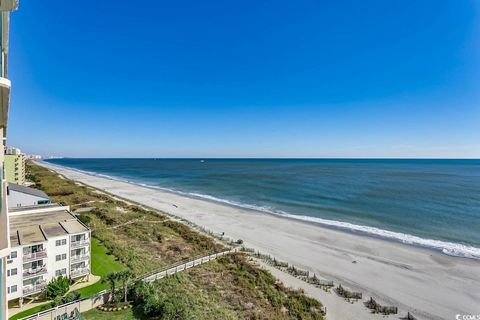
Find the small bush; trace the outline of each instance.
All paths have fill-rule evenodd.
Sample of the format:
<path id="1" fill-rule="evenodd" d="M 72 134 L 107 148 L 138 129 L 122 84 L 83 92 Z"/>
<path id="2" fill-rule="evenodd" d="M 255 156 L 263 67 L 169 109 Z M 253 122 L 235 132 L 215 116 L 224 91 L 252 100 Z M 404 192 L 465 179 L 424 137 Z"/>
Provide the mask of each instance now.
<path id="1" fill-rule="evenodd" d="M 74 194 L 74 192 L 70 190 L 59 190 L 61 191 L 56 191 L 48 192 L 48 194 L 50 197 L 57 196 L 66 196 Z"/>
<path id="2" fill-rule="evenodd" d="M 62 302 L 65 303 L 67 303 L 75 301 L 79 299 L 80 299 L 81 294 L 77 291 L 73 291 L 68 293 L 62 298 Z"/>
<path id="3" fill-rule="evenodd" d="M 61 276 L 51 280 L 48 284 L 46 288 L 46 297 L 53 300 L 57 298 L 57 297 L 61 297 L 65 295 L 68 291 L 71 284 L 71 279 L 66 277 Z"/>
<path id="4" fill-rule="evenodd" d="M 90 225 L 91 221 L 91 217 L 90 217 L 87 215 L 81 214 L 76 217 L 80 220 L 80 221 L 86 225 Z"/>
<path id="5" fill-rule="evenodd" d="M 55 307 L 58 306 L 62 304 L 62 297 L 59 296 L 54 298 L 52 303 L 51 306 L 51 307 Z"/>
<path id="6" fill-rule="evenodd" d="M 190 297 L 187 295 L 170 291 L 164 291 L 151 284 L 147 284 L 143 282 L 138 282 L 134 290 L 135 300 L 140 303 L 139 306 L 143 314 L 148 318 L 153 318 L 161 320 L 180 319 L 193 319 L 193 314 L 192 309 L 189 304 Z M 169 278 L 163 280 L 174 283 L 178 281 L 176 278 Z"/>
<path id="7" fill-rule="evenodd" d="M 107 225 L 111 225 L 115 223 L 115 220 L 110 217 L 108 210 L 96 208 L 91 211 L 98 217 L 98 218 L 104 221 Z"/>

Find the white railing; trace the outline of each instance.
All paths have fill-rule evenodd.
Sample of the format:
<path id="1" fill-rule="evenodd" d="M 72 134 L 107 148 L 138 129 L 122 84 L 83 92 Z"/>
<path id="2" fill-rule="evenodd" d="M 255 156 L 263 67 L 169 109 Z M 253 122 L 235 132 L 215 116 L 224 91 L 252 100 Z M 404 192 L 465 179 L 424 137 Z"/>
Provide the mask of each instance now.
<path id="1" fill-rule="evenodd" d="M 33 293 L 43 290 L 47 285 L 46 281 L 42 281 L 38 283 L 37 284 L 28 286 L 23 288 L 23 295 L 27 295 Z"/>
<path id="2" fill-rule="evenodd" d="M 71 256 L 71 262 L 75 262 L 80 261 L 87 260 L 89 259 L 89 255 L 87 254 L 83 254 L 79 255 L 75 255 Z"/>
<path id="3" fill-rule="evenodd" d="M 71 247 L 78 247 L 85 246 L 89 245 L 90 242 L 89 239 L 85 239 L 85 240 L 72 241 L 71 243 Z"/>
<path id="4" fill-rule="evenodd" d="M 77 317 L 79 316 L 80 311 L 85 312 L 105 303 L 109 297 L 109 293 L 104 290 L 100 292 L 89 297 L 80 299 L 69 303 L 65 304 L 21 318 L 18 320 L 28 320 L 49 319 L 53 319 L 59 316 L 63 319 L 67 319 L 72 312 Z M 83 318 L 74 318 L 77 319 L 83 319 Z"/>
<path id="5" fill-rule="evenodd" d="M 24 271 L 23 273 L 23 277 L 25 278 L 27 277 L 41 275 L 47 273 L 47 268 L 45 267 L 38 267 L 36 268 L 30 268 Z"/>
<path id="6" fill-rule="evenodd" d="M 88 268 L 78 268 L 80 269 L 75 269 L 70 272 L 70 276 L 72 277 L 75 277 L 88 274 L 90 273 L 90 269 Z"/>
<path id="7" fill-rule="evenodd" d="M 32 260 L 38 259 L 42 259 L 47 257 L 47 253 L 45 249 L 43 251 L 35 252 L 36 253 L 24 254 L 23 257 L 23 261 L 26 262 Z"/>

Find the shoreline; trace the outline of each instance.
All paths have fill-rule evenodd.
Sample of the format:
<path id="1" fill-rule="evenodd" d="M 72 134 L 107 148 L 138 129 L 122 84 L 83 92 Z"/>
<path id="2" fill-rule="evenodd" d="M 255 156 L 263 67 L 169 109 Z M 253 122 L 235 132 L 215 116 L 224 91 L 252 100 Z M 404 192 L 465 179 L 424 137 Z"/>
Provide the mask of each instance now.
<path id="1" fill-rule="evenodd" d="M 216 232 L 225 232 L 226 236 L 244 240 L 246 245 L 308 270 L 330 280 L 334 280 L 364 292 L 365 297 L 372 296 L 386 303 L 397 305 L 401 309 L 410 311 L 420 318 L 433 319 L 452 319 L 457 314 L 479 314 L 480 288 L 480 261 L 453 257 L 429 249 L 331 228 L 315 223 L 247 209 L 216 202 L 212 200 L 192 198 L 172 192 L 99 176 L 45 162 L 37 163 L 72 179 L 105 191 L 109 193 L 150 207 L 187 220 Z"/>
<path id="2" fill-rule="evenodd" d="M 137 186 L 142 187 L 196 200 L 209 202 L 213 204 L 218 204 L 233 208 L 257 213 L 270 215 L 284 219 L 314 225 L 325 228 L 364 237 L 368 237 L 376 239 L 405 245 L 428 250 L 454 257 L 459 258 L 480 260 L 480 248 L 473 245 L 436 239 L 424 238 L 414 235 L 370 226 L 335 220 L 325 219 L 313 216 L 297 215 L 286 212 L 276 212 L 262 209 L 253 205 L 236 203 L 223 199 L 208 195 L 185 192 L 157 186 L 150 185 L 104 174 L 86 171 L 75 168 L 60 165 L 44 161 L 40 161 L 46 165 L 65 169 L 95 177 L 126 183 Z"/>

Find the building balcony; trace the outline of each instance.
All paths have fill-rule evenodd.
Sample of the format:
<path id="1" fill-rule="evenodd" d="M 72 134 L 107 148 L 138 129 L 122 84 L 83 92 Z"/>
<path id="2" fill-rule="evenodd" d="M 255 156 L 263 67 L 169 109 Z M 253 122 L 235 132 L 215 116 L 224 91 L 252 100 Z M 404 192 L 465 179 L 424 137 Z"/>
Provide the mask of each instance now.
<path id="1" fill-rule="evenodd" d="M 6 125 L 8 114 L 10 99 L 10 91 L 11 83 L 9 79 L 0 76 L 0 125 L 5 127 Z M 2 54 L 3 56 L 3 51 Z"/>
<path id="2" fill-rule="evenodd" d="M 47 257 L 47 252 L 45 250 L 38 252 L 34 253 L 26 254 L 23 255 L 23 262 L 29 262 L 27 261 L 42 259 Z"/>
<path id="3" fill-rule="evenodd" d="M 82 254 L 80 255 L 72 255 L 71 258 L 71 263 L 82 261 L 89 260 L 89 254 Z"/>
<path id="4" fill-rule="evenodd" d="M 18 7 L 18 0 L 3 0 L 5 1 L 1 1 L 0 6 L 0 10 L 3 11 L 9 11 L 16 10 Z"/>
<path id="5" fill-rule="evenodd" d="M 72 241 L 71 243 L 71 247 L 76 248 L 85 246 L 89 246 L 90 241 L 87 238 L 86 240 Z"/>
<path id="6" fill-rule="evenodd" d="M 70 272 L 70 276 L 73 278 L 82 276 L 86 275 L 90 273 L 90 269 L 88 268 L 77 268 L 79 269 L 75 269 Z"/>
<path id="7" fill-rule="evenodd" d="M 47 282 L 46 281 L 42 281 L 34 285 L 30 285 L 23 288 L 23 295 L 27 295 L 39 292 L 46 288 L 47 284 Z"/>
<path id="8" fill-rule="evenodd" d="M 35 268 L 30 268 L 26 270 L 24 270 L 23 275 L 23 279 L 28 278 L 30 277 L 42 275 L 47 273 L 47 268 L 45 267 L 39 267 Z"/>

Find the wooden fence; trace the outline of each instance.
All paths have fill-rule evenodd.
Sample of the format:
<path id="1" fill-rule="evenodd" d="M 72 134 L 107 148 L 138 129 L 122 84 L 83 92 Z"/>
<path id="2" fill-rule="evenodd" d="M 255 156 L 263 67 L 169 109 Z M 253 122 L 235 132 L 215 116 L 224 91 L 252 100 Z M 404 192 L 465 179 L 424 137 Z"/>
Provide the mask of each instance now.
<path id="1" fill-rule="evenodd" d="M 380 313 L 386 315 L 393 314 L 397 314 L 398 312 L 398 308 L 394 306 L 382 306 L 371 297 L 369 298 L 371 299 L 364 303 L 368 308 L 373 310 L 373 312 L 378 313 Z"/>
<path id="2" fill-rule="evenodd" d="M 339 285 L 336 289 L 337 294 L 347 299 L 362 299 L 362 293 L 360 292 L 353 292 L 346 289 Z"/>
<path id="3" fill-rule="evenodd" d="M 40 312 L 36 314 L 19 319 L 20 320 L 81 320 L 80 313 L 90 310 L 107 302 L 110 293 L 104 290 L 98 294 L 53 308 Z M 227 254 L 239 251 L 238 247 L 220 252 L 203 256 L 193 259 L 187 262 L 180 262 L 168 267 L 145 275 L 138 278 L 138 280 L 142 280 L 148 282 L 154 281 L 176 273 L 184 271 L 188 269 L 216 259 Z"/>
<path id="4" fill-rule="evenodd" d="M 417 320 L 417 318 L 413 316 L 409 311 L 407 314 L 407 315 L 406 319 L 409 320 Z"/>
<path id="5" fill-rule="evenodd" d="M 184 271 L 188 269 L 202 264 L 216 259 L 217 258 L 225 255 L 231 253 L 237 252 L 240 249 L 236 248 L 228 249 L 224 251 L 204 256 L 185 262 L 178 263 L 174 265 L 167 268 L 162 269 L 158 271 L 155 271 L 147 275 L 141 277 L 141 281 L 142 280 L 146 282 L 151 282 L 179 272 Z"/>

